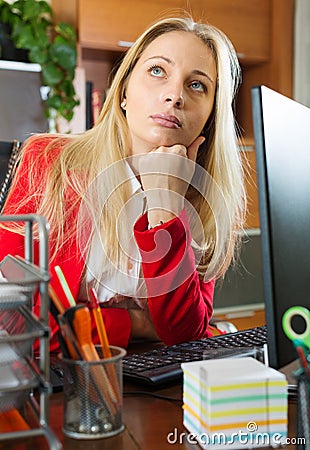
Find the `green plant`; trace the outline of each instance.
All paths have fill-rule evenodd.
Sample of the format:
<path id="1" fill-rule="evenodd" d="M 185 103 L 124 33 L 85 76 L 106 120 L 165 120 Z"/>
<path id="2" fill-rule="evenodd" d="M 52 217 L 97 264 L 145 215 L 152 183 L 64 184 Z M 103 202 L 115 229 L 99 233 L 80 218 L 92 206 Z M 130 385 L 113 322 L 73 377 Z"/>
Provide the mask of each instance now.
<path id="1" fill-rule="evenodd" d="M 10 3 L 0 0 L 0 21 L 10 27 L 10 37 L 17 48 L 28 50 L 29 62 L 40 64 L 42 72 L 42 83 L 50 88 L 49 94 L 46 101 L 48 117 L 51 117 L 53 110 L 68 121 L 72 120 L 74 107 L 79 104 L 73 83 L 77 59 L 77 41 L 75 28 L 67 23 L 61 22 L 55 25 L 52 7 L 45 0 L 18 0 Z"/>

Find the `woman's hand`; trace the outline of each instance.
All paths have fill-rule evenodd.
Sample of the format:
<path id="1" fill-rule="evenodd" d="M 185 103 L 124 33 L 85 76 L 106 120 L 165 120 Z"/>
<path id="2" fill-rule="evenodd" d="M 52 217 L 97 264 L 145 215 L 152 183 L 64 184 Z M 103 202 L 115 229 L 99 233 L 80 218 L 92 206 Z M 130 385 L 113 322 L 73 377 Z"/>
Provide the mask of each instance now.
<path id="1" fill-rule="evenodd" d="M 148 308 L 146 309 L 128 309 L 131 321 L 132 328 L 131 331 L 131 340 L 137 339 L 141 339 L 155 341 L 159 341 L 160 339 L 157 334 L 150 315 Z"/>
<path id="2" fill-rule="evenodd" d="M 153 226 L 161 221 L 165 222 L 178 215 L 184 206 L 184 199 L 190 182 L 193 176 L 195 168 L 195 163 L 199 146 L 204 142 L 205 138 L 200 136 L 187 148 L 180 144 L 169 147 L 160 146 L 151 152 L 143 155 L 139 159 L 139 172 L 142 186 L 146 194 L 148 207 L 148 218 L 150 226 Z"/>

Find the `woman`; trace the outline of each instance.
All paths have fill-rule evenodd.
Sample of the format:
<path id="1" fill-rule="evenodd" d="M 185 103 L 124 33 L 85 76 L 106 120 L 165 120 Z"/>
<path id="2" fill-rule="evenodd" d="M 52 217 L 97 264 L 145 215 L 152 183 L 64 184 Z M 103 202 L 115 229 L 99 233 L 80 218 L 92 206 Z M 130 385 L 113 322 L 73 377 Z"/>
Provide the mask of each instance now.
<path id="1" fill-rule="evenodd" d="M 50 261 L 51 283 L 60 298 L 65 301 L 53 268 L 58 265 L 62 268 L 76 301 L 87 301 L 92 286 L 97 292 L 110 343 L 126 347 L 131 339 L 160 339 L 169 344 L 210 336 L 209 321 L 212 315 L 212 304 L 215 279 L 224 273 L 233 257 L 237 233 L 242 228 L 245 203 L 242 168 L 238 149 L 232 103 L 239 83 L 240 71 L 235 51 L 223 33 L 212 26 L 195 23 L 189 18 L 167 18 L 153 25 L 139 38 L 126 54 L 116 73 L 98 121 L 91 130 L 76 136 L 43 135 L 31 137 L 24 146 L 19 165 L 4 209 L 3 214 L 37 213 L 46 217 L 50 223 Z M 9 230 L 2 227 L 0 238 L 1 246 L 0 255 L 1 259 L 8 253 L 23 255 L 22 232 L 13 224 Z M 51 350 L 58 351 L 57 340 L 51 339 Z M 53 336 L 57 330 L 57 323 L 51 318 Z"/>

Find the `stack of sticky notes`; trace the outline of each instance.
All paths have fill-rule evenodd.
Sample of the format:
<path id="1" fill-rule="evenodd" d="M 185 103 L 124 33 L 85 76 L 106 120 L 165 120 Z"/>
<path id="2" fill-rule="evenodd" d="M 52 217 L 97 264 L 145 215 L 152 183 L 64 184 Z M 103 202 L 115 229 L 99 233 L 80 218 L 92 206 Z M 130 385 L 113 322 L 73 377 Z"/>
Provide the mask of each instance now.
<path id="1" fill-rule="evenodd" d="M 283 374 L 250 357 L 230 358 L 183 363 L 182 368 L 184 376 L 183 397 L 183 424 L 190 433 L 191 439 L 195 438 L 202 448 L 208 449 L 243 448 L 241 449 L 269 446 L 278 446 L 284 443 L 287 436 L 287 408 L 288 404 L 287 391 L 287 381 Z"/>

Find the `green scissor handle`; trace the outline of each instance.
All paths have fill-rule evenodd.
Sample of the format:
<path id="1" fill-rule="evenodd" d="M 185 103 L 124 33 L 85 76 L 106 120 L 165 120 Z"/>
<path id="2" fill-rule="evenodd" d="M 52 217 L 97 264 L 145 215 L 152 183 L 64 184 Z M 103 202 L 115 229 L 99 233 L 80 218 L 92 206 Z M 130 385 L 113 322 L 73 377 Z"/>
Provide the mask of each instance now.
<path id="1" fill-rule="evenodd" d="M 282 323 L 283 329 L 287 336 L 289 338 L 293 341 L 296 340 L 301 341 L 306 348 L 310 349 L 310 312 L 307 308 L 299 306 L 295 306 L 288 309 L 284 314 L 282 318 Z M 301 316 L 305 320 L 306 326 L 304 332 L 299 334 L 294 331 L 291 325 L 292 318 L 295 316 Z"/>

